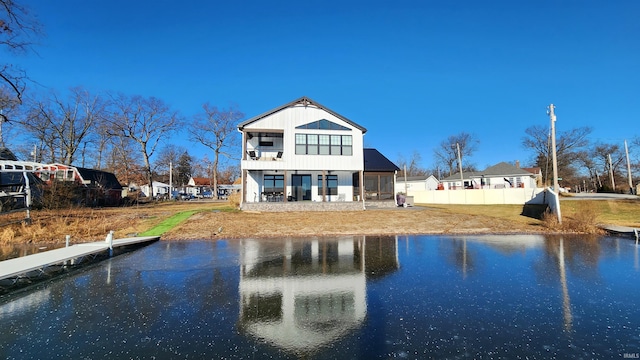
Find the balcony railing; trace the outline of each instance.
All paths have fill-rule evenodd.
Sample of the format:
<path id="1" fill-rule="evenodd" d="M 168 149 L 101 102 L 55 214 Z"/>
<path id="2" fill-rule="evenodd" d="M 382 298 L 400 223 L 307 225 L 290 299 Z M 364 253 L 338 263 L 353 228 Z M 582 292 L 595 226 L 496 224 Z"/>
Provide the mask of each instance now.
<path id="1" fill-rule="evenodd" d="M 273 151 L 271 150 L 265 151 L 255 150 L 247 151 L 247 155 L 246 160 L 267 161 L 278 161 L 282 160 L 283 151 Z"/>

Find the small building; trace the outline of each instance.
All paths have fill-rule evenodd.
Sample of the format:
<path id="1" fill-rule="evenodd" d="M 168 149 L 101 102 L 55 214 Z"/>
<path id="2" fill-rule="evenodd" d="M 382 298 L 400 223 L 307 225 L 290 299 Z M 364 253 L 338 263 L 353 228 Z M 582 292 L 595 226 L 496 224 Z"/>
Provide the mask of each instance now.
<path id="1" fill-rule="evenodd" d="M 528 171 L 505 162 L 501 162 L 482 171 L 468 172 L 463 172 L 462 179 L 459 172 L 441 180 L 445 189 L 451 190 L 460 189 L 492 189 L 515 188 L 537 188 L 536 175 Z"/>
<path id="2" fill-rule="evenodd" d="M 435 176 L 431 175 L 426 175 L 422 176 L 408 176 L 405 182 L 405 178 L 401 176 L 397 178 L 396 185 L 396 193 L 405 193 L 405 194 L 409 191 L 436 190 L 437 190 L 440 183 Z"/>

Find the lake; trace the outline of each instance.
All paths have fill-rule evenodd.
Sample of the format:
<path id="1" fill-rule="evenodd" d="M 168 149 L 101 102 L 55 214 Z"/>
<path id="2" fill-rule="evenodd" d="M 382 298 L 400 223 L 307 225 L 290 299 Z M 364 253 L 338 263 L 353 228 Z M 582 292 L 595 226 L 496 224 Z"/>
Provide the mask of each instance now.
<path id="1" fill-rule="evenodd" d="M 8 359 L 41 358 L 271 358 L 275 359 L 470 358 L 637 358 L 640 353 L 640 272 L 639 249 L 632 240 L 609 237 L 590 238 L 530 235 L 475 235 L 469 236 L 354 236 L 274 240 L 256 239 L 176 242 L 163 241 L 86 267 L 50 281 L 0 297 L 0 357 Z"/>

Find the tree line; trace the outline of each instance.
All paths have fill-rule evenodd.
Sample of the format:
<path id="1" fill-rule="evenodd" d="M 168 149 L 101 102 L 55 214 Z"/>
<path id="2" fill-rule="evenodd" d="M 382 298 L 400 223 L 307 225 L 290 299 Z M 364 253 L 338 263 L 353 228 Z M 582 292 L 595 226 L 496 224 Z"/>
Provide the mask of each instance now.
<path id="1" fill-rule="evenodd" d="M 627 164 L 627 152 L 629 156 L 629 166 L 633 175 L 640 171 L 640 162 L 638 150 L 640 146 L 640 136 L 634 136 L 629 139 L 606 142 L 589 139 L 593 132 L 592 127 L 579 127 L 557 132 L 556 146 L 558 173 L 562 179 L 561 184 L 580 191 L 629 192 Z M 458 173 L 461 165 L 463 172 L 479 170 L 470 159 L 477 150 L 480 142 L 475 135 L 464 132 L 448 136 L 433 151 L 433 164 L 431 168 L 421 166 L 422 159 L 420 153 L 415 150 L 408 159 L 401 155 L 396 162 L 401 169 L 400 176 L 410 176 L 425 176 L 434 175 L 438 180 Z M 531 154 L 531 158 L 523 161 L 523 167 L 540 168 L 544 185 L 552 185 L 552 152 L 549 126 L 535 125 L 527 128 L 520 144 Z M 638 175 L 632 177 L 633 184 L 638 184 Z M 461 160 L 462 164 L 457 163 Z"/>

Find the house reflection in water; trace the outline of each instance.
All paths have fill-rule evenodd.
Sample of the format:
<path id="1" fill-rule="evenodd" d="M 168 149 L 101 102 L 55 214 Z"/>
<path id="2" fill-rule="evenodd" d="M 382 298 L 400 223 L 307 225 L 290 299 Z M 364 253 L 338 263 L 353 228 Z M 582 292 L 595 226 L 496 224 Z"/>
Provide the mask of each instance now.
<path id="1" fill-rule="evenodd" d="M 336 239 L 312 238 L 301 240 L 292 239 L 276 241 L 260 240 L 244 240 L 241 248 L 240 299 L 240 309 L 239 326 L 241 331 L 285 350 L 297 353 L 309 353 L 331 343 L 361 326 L 365 319 L 367 310 L 366 291 L 367 276 L 381 277 L 398 269 L 397 242 L 396 237 L 382 237 L 347 236 Z"/>

